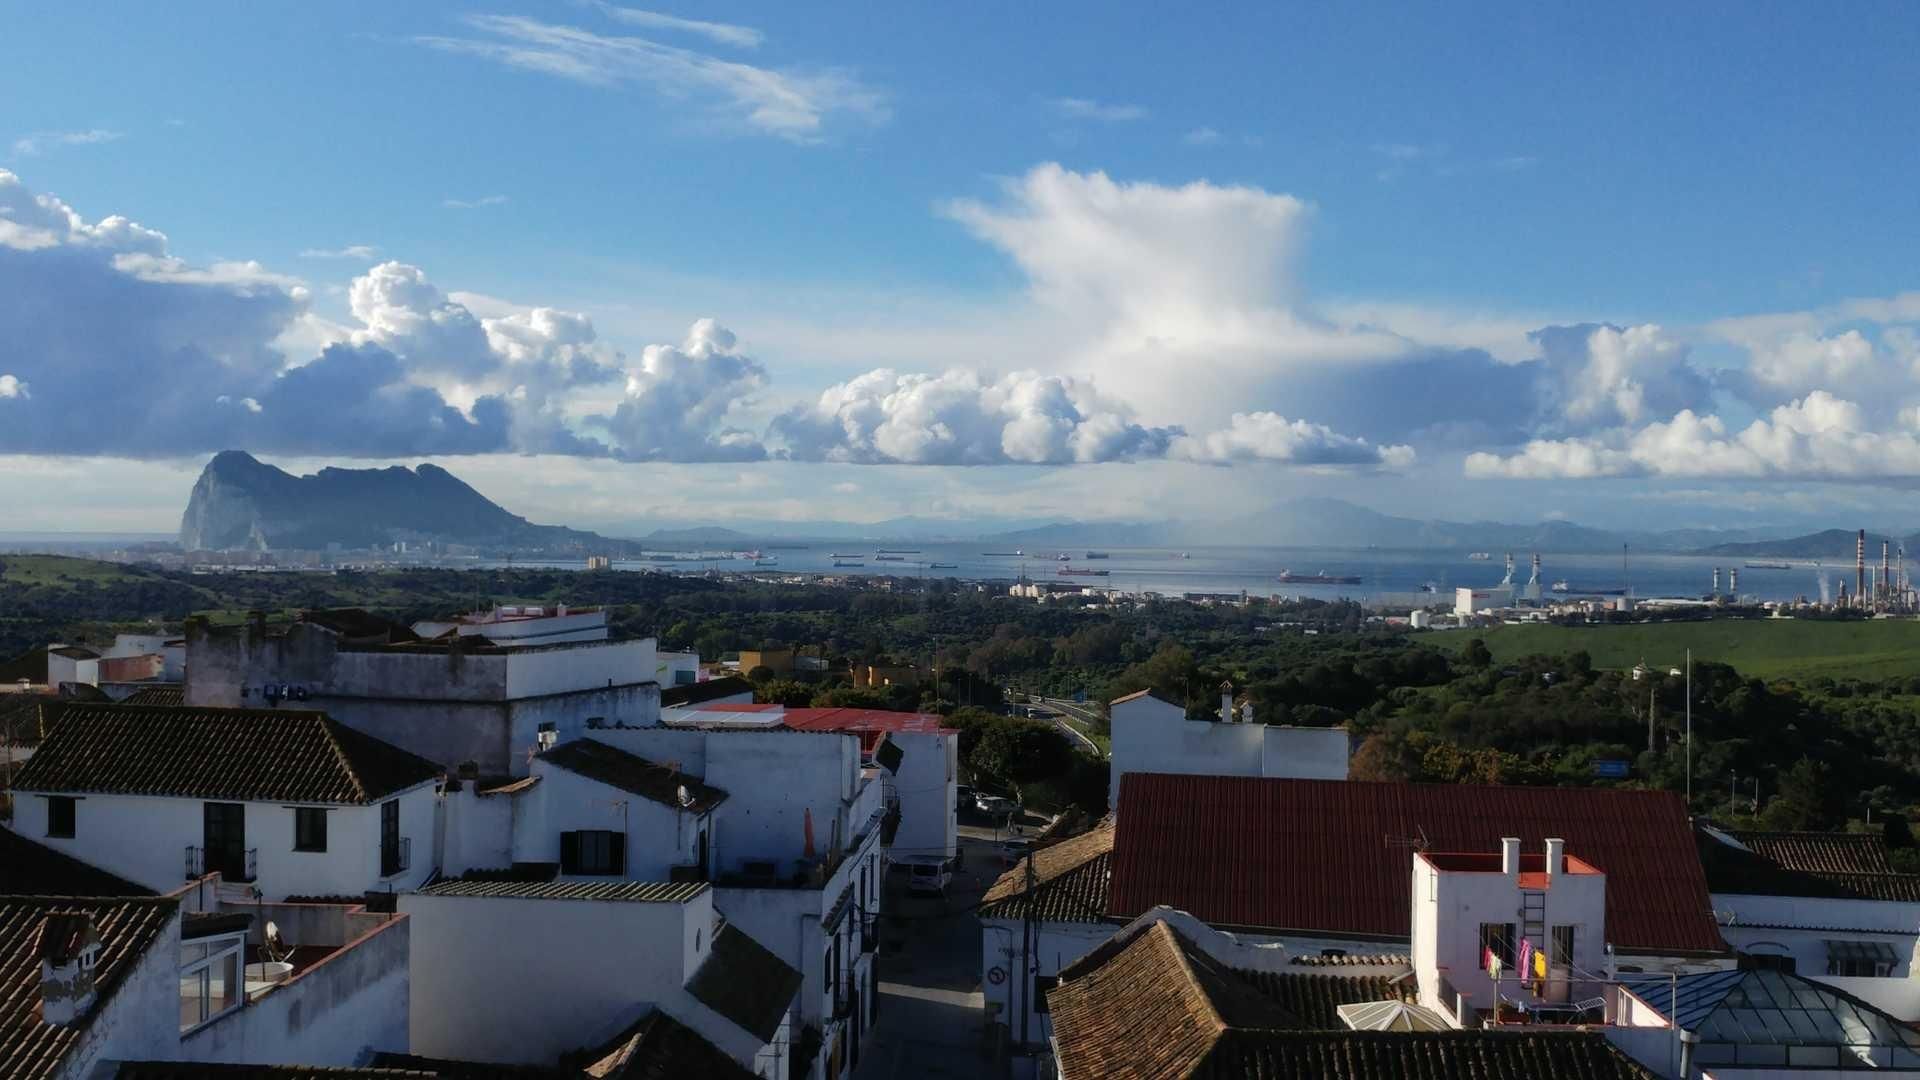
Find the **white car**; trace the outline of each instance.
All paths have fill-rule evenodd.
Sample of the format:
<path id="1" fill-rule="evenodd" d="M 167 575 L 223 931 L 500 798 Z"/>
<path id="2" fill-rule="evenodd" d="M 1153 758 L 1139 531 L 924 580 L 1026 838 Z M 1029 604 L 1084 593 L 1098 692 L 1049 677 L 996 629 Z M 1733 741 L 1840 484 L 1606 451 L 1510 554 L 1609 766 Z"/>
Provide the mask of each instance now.
<path id="1" fill-rule="evenodd" d="M 926 895 L 943 895 L 952 876 L 943 860 L 912 861 L 906 864 L 908 874 L 907 887 L 909 894 Z"/>
<path id="2" fill-rule="evenodd" d="M 1007 816 L 1017 810 L 1017 805 L 1012 801 L 1003 797 L 978 793 L 975 797 L 975 807 L 981 813 L 995 817 Z"/>

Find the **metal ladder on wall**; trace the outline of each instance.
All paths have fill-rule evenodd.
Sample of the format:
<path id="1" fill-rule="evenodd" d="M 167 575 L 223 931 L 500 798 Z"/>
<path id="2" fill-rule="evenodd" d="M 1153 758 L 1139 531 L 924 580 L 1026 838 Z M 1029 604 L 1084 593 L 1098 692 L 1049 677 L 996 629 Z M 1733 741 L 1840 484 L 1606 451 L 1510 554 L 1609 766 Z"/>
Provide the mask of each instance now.
<path id="1" fill-rule="evenodd" d="M 1521 937 L 1533 941 L 1535 949 L 1542 949 L 1548 944 L 1545 939 L 1546 931 L 1545 911 L 1546 905 L 1546 893 L 1537 891 L 1523 891 L 1521 895 L 1522 901 L 1521 914 Z M 1519 942 L 1515 942 L 1515 953 L 1517 959 Z"/>

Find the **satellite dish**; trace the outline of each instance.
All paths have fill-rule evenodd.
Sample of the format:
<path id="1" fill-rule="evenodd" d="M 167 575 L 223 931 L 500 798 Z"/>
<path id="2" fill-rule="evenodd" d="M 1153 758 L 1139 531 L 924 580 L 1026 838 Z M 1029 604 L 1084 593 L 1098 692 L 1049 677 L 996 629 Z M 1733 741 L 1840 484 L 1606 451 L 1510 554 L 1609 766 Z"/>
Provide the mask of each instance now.
<path id="1" fill-rule="evenodd" d="M 676 792 L 676 796 L 679 803 L 682 807 L 690 807 L 693 802 L 693 798 L 685 785 L 679 785 Z"/>

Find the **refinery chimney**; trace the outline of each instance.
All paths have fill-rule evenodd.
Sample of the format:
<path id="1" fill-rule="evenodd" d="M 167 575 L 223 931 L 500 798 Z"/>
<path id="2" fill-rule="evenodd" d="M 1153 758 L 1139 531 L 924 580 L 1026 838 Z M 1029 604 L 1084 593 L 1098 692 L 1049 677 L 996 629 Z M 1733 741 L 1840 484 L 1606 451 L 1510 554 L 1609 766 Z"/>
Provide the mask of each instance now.
<path id="1" fill-rule="evenodd" d="M 1860 529 L 1857 534 L 1856 551 L 1856 579 L 1853 598 L 1855 606 L 1866 607 L 1865 588 L 1866 584 L 1865 573 L 1865 529 Z"/>
<path id="2" fill-rule="evenodd" d="M 1731 598 L 1734 602 L 1738 602 L 1737 580 L 1737 568 L 1729 568 L 1729 576 L 1728 591 Z"/>
<path id="3" fill-rule="evenodd" d="M 1712 597 L 1717 599 L 1720 594 L 1720 568 L 1716 566 L 1712 572 L 1712 586 L 1711 593 Z"/>
<path id="4" fill-rule="evenodd" d="M 1882 558 L 1879 595 L 1883 605 L 1891 599 L 1892 589 L 1890 554 L 1890 545 L 1888 541 L 1883 539 L 1882 546 Z"/>

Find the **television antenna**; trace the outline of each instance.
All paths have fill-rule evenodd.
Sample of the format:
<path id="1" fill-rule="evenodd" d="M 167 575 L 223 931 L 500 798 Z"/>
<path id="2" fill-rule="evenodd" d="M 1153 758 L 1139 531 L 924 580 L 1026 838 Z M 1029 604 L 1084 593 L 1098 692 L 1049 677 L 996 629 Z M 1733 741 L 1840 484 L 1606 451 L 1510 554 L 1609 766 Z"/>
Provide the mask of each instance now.
<path id="1" fill-rule="evenodd" d="M 1384 845 L 1388 847 L 1408 848 L 1417 851 L 1427 850 L 1431 845 L 1423 826 L 1415 826 L 1420 834 L 1416 837 L 1400 837 L 1389 834 L 1383 837 Z"/>

